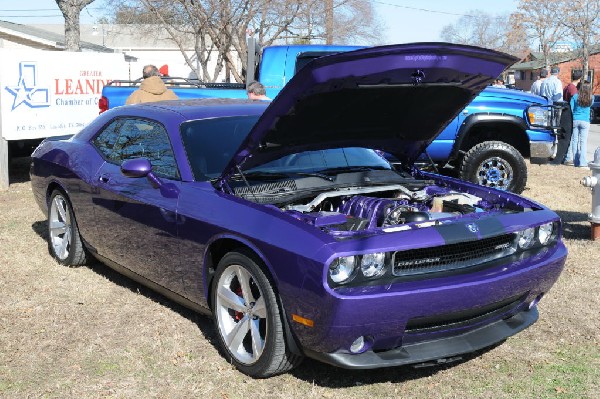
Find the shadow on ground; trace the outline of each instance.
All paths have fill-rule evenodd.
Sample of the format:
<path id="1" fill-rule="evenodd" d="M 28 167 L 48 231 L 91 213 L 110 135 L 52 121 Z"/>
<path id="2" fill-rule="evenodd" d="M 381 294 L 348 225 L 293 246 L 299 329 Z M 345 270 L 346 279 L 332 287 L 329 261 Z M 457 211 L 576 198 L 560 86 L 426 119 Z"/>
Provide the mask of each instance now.
<path id="1" fill-rule="evenodd" d="M 31 157 L 19 157 L 17 158 L 12 158 L 9 164 L 9 184 L 12 184 L 28 182 L 30 180 L 29 173 L 29 169 L 31 161 Z"/>
<path id="2" fill-rule="evenodd" d="M 92 257 L 86 266 L 93 271 L 111 282 L 129 290 L 134 293 L 142 295 L 151 300 L 164 306 L 196 324 L 202 333 L 205 339 L 213 345 L 217 350 L 217 337 L 210 317 L 196 312 L 185 307 L 175 302 L 137 282 L 119 273 L 108 266 Z M 32 223 L 32 230 L 41 238 L 48 242 L 48 222 L 45 220 Z"/>
<path id="3" fill-rule="evenodd" d="M 578 239 L 589 240 L 591 233 L 591 226 L 588 219 L 588 214 L 580 212 L 558 210 L 554 210 L 560 217 L 563 224 L 563 239 Z"/>
<path id="4" fill-rule="evenodd" d="M 346 387 L 387 382 L 399 383 L 407 381 L 429 377 L 441 371 L 479 356 L 494 348 L 490 347 L 464 356 L 451 363 L 435 365 L 429 367 L 417 368 L 410 366 L 406 366 L 366 370 L 349 370 L 339 368 L 306 358 L 300 366 L 290 372 L 295 378 L 324 387 Z M 196 324 L 204 337 L 217 351 L 222 354 L 221 348 L 219 347 L 217 334 L 210 317 L 195 312 L 159 294 L 129 278 L 120 274 L 99 261 L 93 259 L 87 267 L 111 282 L 129 290 L 133 293 L 142 295 L 151 300 L 164 306 Z M 48 239 L 47 221 L 37 221 L 32 226 L 32 230 L 44 240 Z"/>
<path id="5" fill-rule="evenodd" d="M 310 359 L 305 359 L 301 365 L 290 373 L 297 378 L 312 383 L 322 387 L 335 388 L 339 388 L 381 383 L 401 383 L 412 380 L 416 380 L 429 377 L 434 375 L 441 371 L 451 368 L 480 356 L 500 345 L 501 343 L 495 345 L 472 353 L 466 354 L 454 361 L 440 364 L 423 367 L 416 367 L 411 365 L 376 369 L 368 369 L 364 370 L 356 369 L 352 370 L 339 368 L 332 366 Z"/>

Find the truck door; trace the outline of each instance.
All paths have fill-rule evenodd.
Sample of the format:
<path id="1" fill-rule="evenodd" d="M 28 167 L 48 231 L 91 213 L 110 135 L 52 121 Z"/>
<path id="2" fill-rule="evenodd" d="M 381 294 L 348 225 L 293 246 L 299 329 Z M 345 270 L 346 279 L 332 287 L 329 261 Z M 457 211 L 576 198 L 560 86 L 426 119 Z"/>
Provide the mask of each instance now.
<path id="1" fill-rule="evenodd" d="M 468 106 L 456 116 L 444 129 L 428 147 L 426 150 L 430 157 L 435 161 L 443 161 L 447 160 L 456 140 L 456 136 L 461 125 L 468 113 Z M 426 158 L 423 154 L 420 159 L 425 160 Z"/>

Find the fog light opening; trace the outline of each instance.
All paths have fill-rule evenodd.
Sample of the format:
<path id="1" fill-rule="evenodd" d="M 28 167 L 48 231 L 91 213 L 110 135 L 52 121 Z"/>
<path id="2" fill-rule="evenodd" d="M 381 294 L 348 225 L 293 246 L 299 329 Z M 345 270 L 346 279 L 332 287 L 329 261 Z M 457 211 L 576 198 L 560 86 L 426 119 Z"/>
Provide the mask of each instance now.
<path id="1" fill-rule="evenodd" d="M 370 349 L 373 343 L 373 338 L 369 336 L 360 336 L 351 344 L 350 348 L 350 352 L 354 354 L 359 354 L 364 352 Z"/>
<path id="2" fill-rule="evenodd" d="M 542 293 L 537 296 L 536 297 L 533 301 L 531 301 L 528 307 L 528 310 L 530 310 L 536 306 L 542 298 L 544 294 Z"/>

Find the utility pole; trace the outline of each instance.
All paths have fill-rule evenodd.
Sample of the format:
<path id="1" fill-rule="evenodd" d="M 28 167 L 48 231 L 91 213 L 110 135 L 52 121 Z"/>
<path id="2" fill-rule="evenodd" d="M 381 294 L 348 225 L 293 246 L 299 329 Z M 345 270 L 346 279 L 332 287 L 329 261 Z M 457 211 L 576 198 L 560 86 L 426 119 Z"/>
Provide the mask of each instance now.
<path id="1" fill-rule="evenodd" d="M 326 10 L 325 11 L 326 15 L 325 19 L 326 39 L 326 44 L 333 44 L 333 0 L 325 0 L 325 6 Z"/>

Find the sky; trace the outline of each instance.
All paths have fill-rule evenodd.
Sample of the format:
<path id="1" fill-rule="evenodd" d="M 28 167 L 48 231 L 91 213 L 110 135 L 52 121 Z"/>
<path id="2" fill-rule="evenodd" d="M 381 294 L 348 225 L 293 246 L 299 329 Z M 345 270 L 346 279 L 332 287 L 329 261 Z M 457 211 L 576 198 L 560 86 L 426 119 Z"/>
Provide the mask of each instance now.
<path id="1" fill-rule="evenodd" d="M 371 0 L 375 5 L 378 13 L 386 28 L 382 35 L 382 44 L 387 44 L 426 41 L 441 41 L 440 32 L 445 25 L 453 24 L 462 16 L 473 10 L 483 10 L 491 14 L 501 14 L 515 11 L 518 0 L 411 0 Z M 0 0 L 0 20 L 8 21 L 22 24 L 63 24 L 64 20 L 55 0 L 27 0 L 23 1 L 7 0 Z M 92 24 L 103 16 L 103 0 L 97 0 L 81 11 L 81 23 Z"/>

